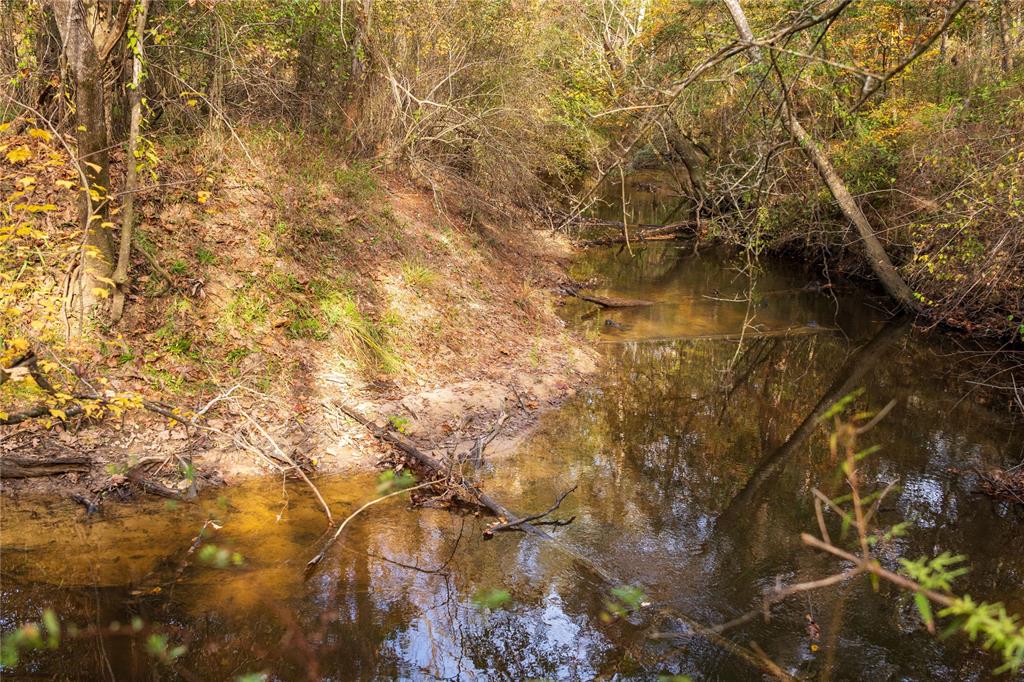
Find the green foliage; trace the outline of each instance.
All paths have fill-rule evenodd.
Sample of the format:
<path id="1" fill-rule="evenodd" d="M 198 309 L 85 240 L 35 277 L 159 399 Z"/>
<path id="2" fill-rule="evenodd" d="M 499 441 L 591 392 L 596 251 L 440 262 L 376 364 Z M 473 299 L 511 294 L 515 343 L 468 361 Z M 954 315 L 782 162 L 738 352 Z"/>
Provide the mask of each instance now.
<path id="1" fill-rule="evenodd" d="M 341 167 L 334 170 L 332 178 L 337 189 L 341 195 L 352 201 L 365 201 L 374 197 L 380 190 L 370 164 L 366 163 L 354 163 L 346 167 Z"/>
<path id="2" fill-rule="evenodd" d="M 160 661 L 166 664 L 171 664 L 186 653 L 187 649 L 184 645 L 172 646 L 167 635 L 159 633 L 152 633 L 146 640 L 145 645 L 145 649 L 148 654 Z"/>
<path id="3" fill-rule="evenodd" d="M 404 470 L 398 473 L 392 470 L 388 470 L 383 472 L 379 475 L 376 490 L 379 495 L 383 495 L 407 489 L 415 485 L 417 481 L 414 475 L 409 470 Z"/>
<path id="4" fill-rule="evenodd" d="M 985 649 L 996 651 L 1003 660 L 1003 664 L 996 672 L 1018 671 L 1024 664 L 1024 628 L 1019 617 L 1008 613 L 1001 603 L 977 603 L 968 595 L 953 598 L 953 603 L 939 612 L 940 617 L 953 619 L 953 624 L 948 632 L 958 630 L 967 634 L 972 641 L 981 640 Z M 901 559 L 902 572 L 926 589 L 951 594 L 954 580 L 967 573 L 969 569 L 963 565 L 967 558 L 962 555 L 953 555 L 945 552 L 934 558 L 921 557 L 915 560 Z M 924 622 L 930 626 L 935 621 L 930 602 L 924 594 L 918 591 L 915 595 L 915 603 Z"/>
<path id="5" fill-rule="evenodd" d="M 472 597 L 472 601 L 476 608 L 482 611 L 489 611 L 504 608 L 511 600 L 511 594 L 507 590 L 499 588 L 484 588 L 477 591 Z"/>
<path id="6" fill-rule="evenodd" d="M 216 261 L 216 255 L 210 250 L 204 247 L 198 247 L 195 254 L 196 258 L 200 264 L 207 265 L 213 265 Z"/>
<path id="7" fill-rule="evenodd" d="M 946 552 L 930 559 L 923 557 L 913 561 L 903 558 L 899 559 L 904 573 L 919 583 L 926 589 L 948 592 L 952 590 L 952 581 L 956 578 L 967 573 L 969 569 L 965 566 L 957 566 L 967 560 L 967 556 L 959 555 L 954 556 Z"/>
<path id="8" fill-rule="evenodd" d="M 407 433 L 407 429 L 411 421 L 406 417 L 398 415 L 393 415 L 388 418 L 388 424 L 395 430 L 403 434 Z"/>
<path id="9" fill-rule="evenodd" d="M 601 615 L 602 620 L 609 622 L 618 618 L 622 618 L 646 605 L 646 595 L 640 587 L 627 585 L 613 587 L 610 591 L 609 596 L 605 601 L 605 610 Z"/>
<path id="10" fill-rule="evenodd" d="M 45 609 L 42 615 L 41 622 L 32 622 L 24 624 L 11 632 L 3 634 L 0 638 L 0 666 L 9 668 L 17 665 L 23 651 L 37 649 L 57 649 L 61 641 L 61 629 L 59 621 L 54 611 L 50 609 Z"/>
<path id="11" fill-rule="evenodd" d="M 1007 613 L 1002 603 L 975 603 L 968 595 L 956 599 L 951 606 L 942 610 L 939 616 L 955 618 L 955 626 L 968 635 L 972 641 L 981 640 L 984 648 L 994 651 L 1002 657 L 1004 663 L 996 672 L 1018 672 L 1024 665 L 1024 628 L 1019 617 Z"/>
<path id="12" fill-rule="evenodd" d="M 406 261 L 402 265 L 402 277 L 405 283 L 412 288 L 419 289 L 429 286 L 436 280 L 437 274 L 426 266 Z"/>
<path id="13" fill-rule="evenodd" d="M 199 560 L 215 568 L 222 569 L 228 568 L 232 566 L 237 567 L 244 565 L 245 559 L 242 554 L 214 544 L 207 543 L 200 548 L 197 554 Z"/>

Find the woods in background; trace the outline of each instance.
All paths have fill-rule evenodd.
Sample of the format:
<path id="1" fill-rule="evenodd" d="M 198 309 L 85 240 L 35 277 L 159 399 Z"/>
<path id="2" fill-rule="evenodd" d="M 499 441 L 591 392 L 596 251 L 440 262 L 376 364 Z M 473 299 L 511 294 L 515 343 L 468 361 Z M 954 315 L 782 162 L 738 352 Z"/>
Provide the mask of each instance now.
<path id="1" fill-rule="evenodd" d="M 329 135 L 353 159 L 371 159 L 379 168 L 407 175 L 468 212 L 527 209 L 545 217 L 558 207 L 582 208 L 592 179 L 652 161 L 680 164 L 701 235 L 821 261 L 824 267 L 879 278 L 898 306 L 979 334 L 1021 339 L 1024 232 L 1021 228 L 1024 109 L 1019 56 L 1024 42 L 1024 4 L 1018 0 L 723 2 L 688 0 L 570 0 L 550 4 L 510 0 L 371 0 L 283 2 L 13 0 L 1 20 L 0 65 L 4 74 L 5 170 L 25 164 L 17 136 L 32 128 L 74 147 L 80 247 L 75 258 L 64 260 L 63 307 L 80 334 L 90 321 L 117 319 L 137 269 L 158 269 L 152 257 L 132 264 L 132 198 L 160 188 L 160 147 L 172 143 L 245 146 L 247 131 L 258 125 L 284 127 L 294 135 Z M 4 303 L 17 304 L 9 273 L 42 263 L 38 231 L 48 212 L 18 200 L 26 188 L 4 181 Z M 743 10 L 746 30 L 736 31 L 736 8 Z M 150 187 L 135 187 L 141 172 Z"/>

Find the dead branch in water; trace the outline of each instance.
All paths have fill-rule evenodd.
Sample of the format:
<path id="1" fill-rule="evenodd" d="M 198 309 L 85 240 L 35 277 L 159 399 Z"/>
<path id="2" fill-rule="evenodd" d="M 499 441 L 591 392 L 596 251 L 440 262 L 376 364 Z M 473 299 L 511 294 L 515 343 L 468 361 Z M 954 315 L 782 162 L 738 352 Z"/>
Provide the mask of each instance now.
<path id="1" fill-rule="evenodd" d="M 557 290 L 561 295 L 574 297 L 597 305 L 603 308 L 614 308 L 643 307 L 653 305 L 654 302 L 641 299 L 633 299 L 599 296 L 582 292 L 577 287 L 571 286 L 562 286 Z"/>
<path id="2" fill-rule="evenodd" d="M 341 405 L 341 411 L 365 427 L 376 437 L 394 445 L 411 457 L 433 474 L 442 477 L 450 488 L 454 488 L 468 501 L 484 507 L 500 519 L 520 530 L 536 536 L 550 539 L 551 536 L 530 522 L 527 517 L 521 517 L 479 489 L 477 485 L 467 481 L 437 459 L 422 451 L 407 439 L 394 431 L 377 425 L 349 406 Z"/>
<path id="3" fill-rule="evenodd" d="M 464 491 L 475 496 L 476 501 L 494 513 L 510 529 L 518 530 L 551 542 L 553 547 L 566 555 L 607 584 L 613 586 L 623 584 L 608 571 L 586 556 L 539 528 L 536 519 L 551 513 L 571 491 L 563 494 L 553 507 L 543 514 L 536 517 L 518 517 L 501 504 L 458 476 L 454 481 Z M 762 656 L 736 643 L 689 617 L 667 608 L 658 608 L 657 614 L 690 630 L 687 634 L 669 633 L 663 636 L 675 638 L 695 635 L 707 640 L 745 661 L 752 666 L 779 679 L 788 680 L 794 679 Z M 423 452 L 405 438 L 389 429 L 378 426 L 350 407 L 342 405 L 340 410 L 365 427 L 376 437 L 394 445 L 430 470 L 439 473 L 447 478 L 451 475 L 441 463 L 433 457 Z"/>
<path id="4" fill-rule="evenodd" d="M 341 523 L 336 531 L 325 544 L 321 551 L 306 564 L 307 571 L 321 562 L 326 555 L 327 552 L 339 538 L 350 521 L 356 516 L 366 509 L 380 502 L 397 495 L 437 484 L 439 482 L 432 480 L 418 485 L 403 489 L 384 495 L 364 504 L 351 514 Z"/>
<path id="5" fill-rule="evenodd" d="M 975 472 L 980 480 L 977 491 L 993 498 L 1024 505 L 1024 469 L 1018 468 L 1007 470 L 996 469 L 985 472 L 979 470 Z"/>
<path id="6" fill-rule="evenodd" d="M 560 520 L 556 519 L 544 521 L 542 519 L 557 510 L 566 497 L 577 489 L 578 483 L 560 495 L 554 504 L 544 512 L 526 517 L 518 521 L 498 523 L 486 529 L 484 534 L 486 538 L 493 537 L 494 533 L 516 529 L 524 523 L 528 523 L 532 522 L 536 525 L 540 525 L 563 526 L 572 523 L 577 517 L 573 516 L 565 520 Z"/>
<path id="7" fill-rule="evenodd" d="M 636 242 L 670 240 L 678 238 L 685 233 L 695 233 L 696 223 L 687 221 L 664 225 L 639 225 L 639 230 L 630 236 L 630 242 Z M 626 243 L 625 236 L 620 235 L 583 241 L 580 245 L 584 247 L 613 245 Z M 623 223 L 616 221 L 605 221 L 597 224 L 623 228 Z"/>

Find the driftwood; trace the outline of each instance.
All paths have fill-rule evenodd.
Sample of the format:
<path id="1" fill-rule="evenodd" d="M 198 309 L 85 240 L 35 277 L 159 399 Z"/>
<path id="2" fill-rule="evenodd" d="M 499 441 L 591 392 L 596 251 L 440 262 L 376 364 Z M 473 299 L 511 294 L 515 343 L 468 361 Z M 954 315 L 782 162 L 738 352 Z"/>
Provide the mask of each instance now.
<path id="1" fill-rule="evenodd" d="M 0 458 L 0 478 L 9 479 L 18 479 L 59 475 L 70 473 L 87 473 L 90 469 L 91 461 L 88 457 L 80 456 L 73 456 L 45 459 L 30 459 L 8 455 Z"/>
<path id="2" fill-rule="evenodd" d="M 654 302 L 640 299 L 632 299 L 613 297 L 604 297 L 582 292 L 577 288 L 573 286 L 563 286 L 558 291 L 563 295 L 576 297 L 588 302 L 593 303 L 603 308 L 620 308 L 649 306 L 654 304 Z"/>
<path id="3" fill-rule="evenodd" d="M 974 470 L 980 480 L 976 491 L 994 498 L 1024 505 L 1024 469 L 1017 468 L 1008 470 L 994 469 L 986 472 Z"/>
<path id="4" fill-rule="evenodd" d="M 630 241 L 635 242 L 669 240 L 675 239 L 685 232 L 693 233 L 696 228 L 696 223 L 688 221 L 663 225 L 647 225 L 643 224 L 634 226 L 640 228 L 636 233 L 630 235 Z M 617 236 L 587 240 L 580 244 L 585 247 L 621 244 L 626 242 L 625 234 Z M 605 224 L 622 228 L 623 222 L 607 221 Z"/>
<path id="5" fill-rule="evenodd" d="M 169 499 L 176 500 L 183 500 L 181 493 L 158 482 L 146 478 L 140 471 L 132 470 L 127 476 L 128 480 L 136 484 L 146 492 Z"/>
<path id="6" fill-rule="evenodd" d="M 476 501 L 500 519 L 500 525 L 508 525 L 509 529 L 519 530 L 539 537 L 550 538 L 551 536 L 531 522 L 546 514 L 531 518 L 517 515 L 499 502 L 480 490 L 477 486 L 457 476 L 452 476 L 449 468 L 440 461 L 416 447 L 413 443 L 403 436 L 389 429 L 380 427 L 350 407 L 341 405 L 341 411 L 365 427 L 376 437 L 394 445 L 426 468 L 433 474 L 449 479 L 449 484 L 453 484 L 470 500 Z"/>
<path id="7" fill-rule="evenodd" d="M 668 336 L 634 339 L 610 339 L 598 341 L 599 344 L 648 343 L 662 343 L 672 341 L 739 341 L 763 338 L 771 338 L 808 335 L 822 333 L 832 333 L 840 331 L 837 327 L 825 326 L 797 326 L 778 330 L 753 331 L 730 333 L 687 335 Z"/>
<path id="8" fill-rule="evenodd" d="M 458 484 L 466 491 L 472 493 L 479 502 L 502 520 L 488 530 L 492 533 L 499 530 L 518 530 L 550 542 L 552 546 L 572 559 L 583 568 L 592 573 L 605 583 L 614 587 L 624 583 L 593 560 L 539 528 L 538 519 L 554 511 L 571 491 L 565 492 L 547 512 L 533 516 L 519 517 L 469 483 L 462 481 Z M 789 680 L 793 678 L 754 652 L 734 642 L 695 620 L 668 607 L 655 608 L 656 614 L 670 622 L 682 626 L 684 632 L 668 634 L 672 637 L 688 638 L 693 635 L 699 636 L 742 659 L 750 665 L 780 679 Z M 441 462 L 420 450 L 406 438 L 386 428 L 379 427 L 350 407 L 342 406 L 341 411 L 367 428 L 376 437 L 394 445 L 432 471 L 447 477 L 450 472 Z M 326 551 L 327 546 L 307 566 L 307 571 L 322 559 Z M 546 525 L 564 525 L 570 521 L 552 521 Z M 337 536 L 328 542 L 328 547 Z"/>

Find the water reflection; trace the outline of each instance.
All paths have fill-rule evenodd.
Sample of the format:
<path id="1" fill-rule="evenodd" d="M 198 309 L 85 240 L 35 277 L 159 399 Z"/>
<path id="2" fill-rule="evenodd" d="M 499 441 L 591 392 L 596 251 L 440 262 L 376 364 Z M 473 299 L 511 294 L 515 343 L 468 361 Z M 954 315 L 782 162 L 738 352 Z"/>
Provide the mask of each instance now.
<path id="1" fill-rule="evenodd" d="M 975 570 L 960 583 L 968 592 L 1024 611 L 1024 548 L 1018 540 L 1020 513 L 971 493 L 971 481 L 955 471 L 1021 460 L 1021 428 L 963 395 L 963 385 L 935 348 L 851 295 L 834 298 L 802 288 L 803 277 L 770 263 L 755 283 L 754 297 L 768 299 L 741 344 L 733 337 L 748 323 L 747 306 L 709 299 L 746 297 L 749 278 L 737 276 L 729 257 L 657 245 L 631 258 L 612 249 L 595 254 L 588 267 L 613 283 L 608 294 L 657 300 L 656 307 L 613 312 L 626 329 L 594 329 L 606 341 L 607 369 L 591 388 L 545 419 L 537 433 L 516 454 L 486 463 L 485 488 L 515 509 L 542 510 L 568 486 L 580 484 L 562 507 L 576 522 L 555 532 L 565 544 L 624 583 L 640 584 L 653 602 L 707 623 L 723 622 L 755 605 L 762 590 L 776 583 L 821 577 L 836 564 L 801 547 L 798 533 L 814 528 L 811 487 L 839 494 L 841 483 L 817 418 L 834 399 L 862 385 L 858 407 L 875 410 L 894 398 L 898 406 L 867 438 L 884 448 L 863 467 L 870 487 L 901 481 L 901 490 L 883 510 L 883 522 L 913 521 L 912 533 L 881 552 L 885 562 L 946 550 L 970 555 Z M 760 679 L 760 672 L 704 639 L 650 640 L 651 631 L 680 627 L 659 621 L 652 610 L 615 623 L 601 620 L 609 585 L 584 564 L 550 544 L 514 534 L 482 541 L 483 519 L 384 504 L 357 521 L 317 574 L 305 581 L 302 569 L 323 529 L 322 515 L 301 489 L 263 483 L 230 489 L 190 506 L 109 507 L 96 520 L 69 506 L 3 502 L 2 627 L 37 617 L 46 605 L 81 625 L 127 623 L 137 616 L 190 646 L 179 671 L 199 679 L 229 679 L 246 672 L 267 671 L 276 679 L 588 679 L 605 676 L 645 678 L 677 671 L 708 679 Z M 984 677 L 996 664 L 957 639 L 940 643 L 919 628 L 907 597 L 860 581 L 783 604 L 769 623 L 753 622 L 729 635 L 740 644 L 755 640 L 778 662 L 795 673 L 825 679 L 960 679 Z M 60 652 L 31 655 L 16 674 L 85 679 L 146 679 L 166 675 L 145 651 L 145 632 L 79 638 Z M 246 555 L 245 566 L 219 571 L 188 556 L 193 536 L 209 517 L 224 525 L 210 540 Z M 322 482 L 327 500 L 338 510 L 351 509 L 374 495 L 372 475 Z M 509 607 L 491 612 L 478 609 L 472 596 L 495 587 L 513 594 Z M 813 651 L 804 626 L 810 612 L 823 629 L 819 650 Z M 779 337 L 764 332 L 812 323 L 811 333 Z M 569 304 L 564 314 L 575 322 L 589 313 L 588 304 Z M 671 334 L 689 338 L 653 342 Z"/>

